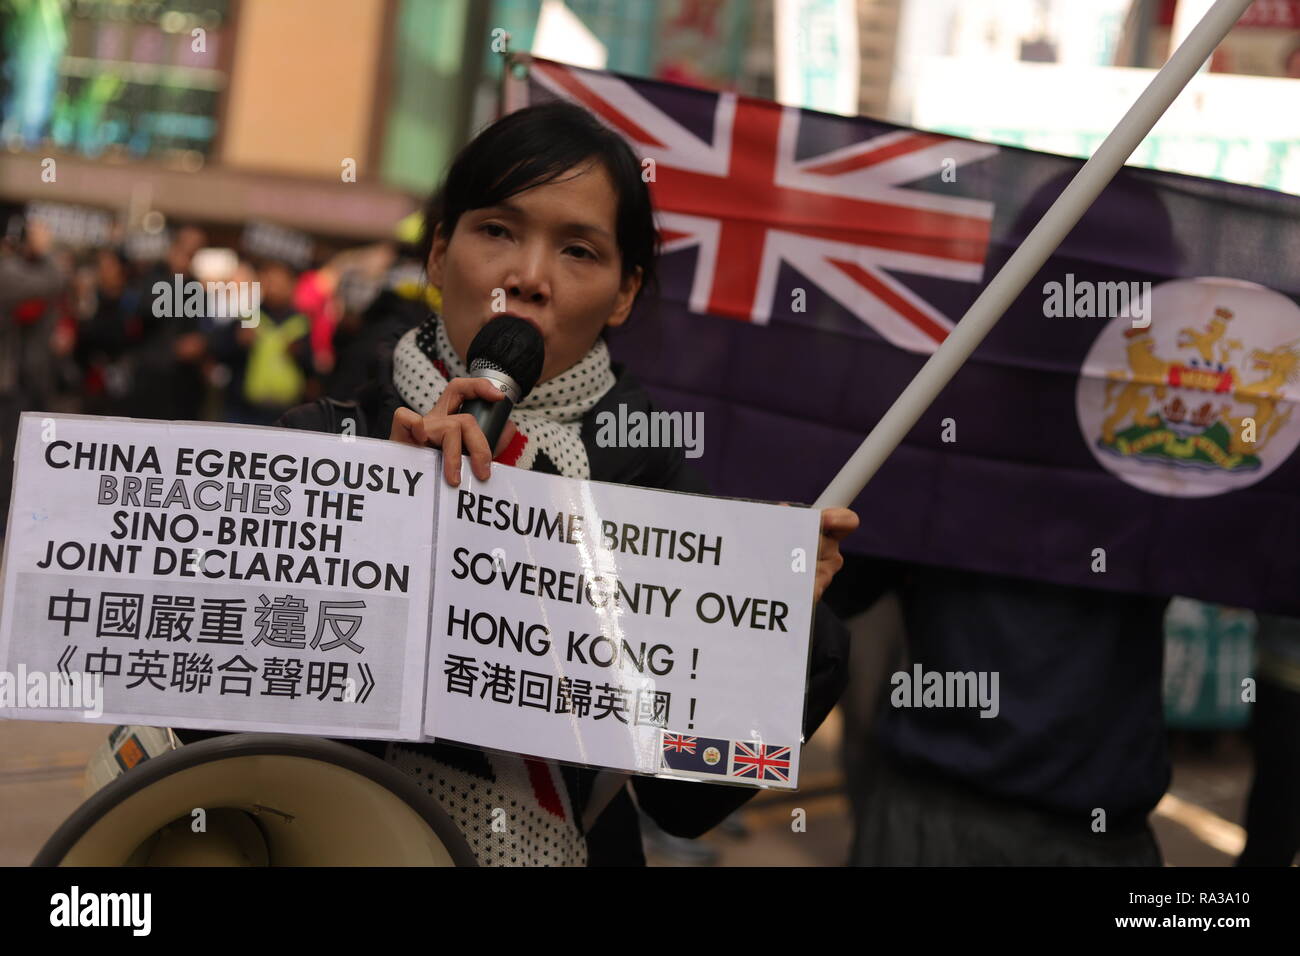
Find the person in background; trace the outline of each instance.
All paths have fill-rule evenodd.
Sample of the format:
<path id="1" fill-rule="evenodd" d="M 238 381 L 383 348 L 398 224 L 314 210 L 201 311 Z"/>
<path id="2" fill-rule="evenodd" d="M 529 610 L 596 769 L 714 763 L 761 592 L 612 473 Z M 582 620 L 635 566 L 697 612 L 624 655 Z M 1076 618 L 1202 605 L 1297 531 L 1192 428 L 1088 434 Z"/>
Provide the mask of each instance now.
<path id="1" fill-rule="evenodd" d="M 1255 773 L 1246 813 L 1247 843 L 1236 864 L 1240 866 L 1290 866 L 1300 850 L 1300 619 L 1258 613 L 1258 638 L 1257 697 L 1253 707 L 1251 733 L 1255 757 Z"/>
<path id="2" fill-rule="evenodd" d="M 212 336 L 213 352 L 218 364 L 215 380 L 219 388 L 219 416 L 221 421 L 229 423 L 252 424 L 256 417 L 247 407 L 243 395 L 243 385 L 246 372 L 249 346 L 252 342 L 251 326 L 245 326 L 246 317 L 235 315 L 218 322 Z M 215 281 L 233 282 L 250 289 L 257 283 L 257 269 L 251 261 L 240 257 L 230 275 Z M 260 323 L 260 313 L 252 316 Z"/>
<path id="3" fill-rule="evenodd" d="M 374 378 L 380 365 L 391 358 L 392 345 L 400 334 L 419 325 L 430 312 L 442 308 L 439 289 L 425 281 L 423 261 L 416 244 L 399 240 L 384 275 L 375 276 L 370 269 L 353 269 L 343 275 L 338 288 L 341 318 L 334 335 L 333 346 L 336 362 L 325 387 L 329 397 L 346 400 Z M 380 257 L 373 257 L 370 262 L 378 262 Z"/>
<path id="4" fill-rule="evenodd" d="M 1041 552 L 1053 546 L 1043 528 L 1012 528 L 1005 546 L 990 542 L 965 556 L 968 568 L 944 567 L 939 555 L 931 563 L 876 560 L 859 573 L 858 609 L 866 609 L 888 589 L 897 592 L 907 657 L 882 690 L 871 739 L 858 741 L 865 752 L 852 862 L 861 865 L 920 865 L 1159 866 L 1162 858 L 1149 819 L 1171 779 L 1163 709 L 1164 615 L 1168 596 L 1114 592 L 996 573 L 999 551 Z M 1178 276 L 1184 259 L 1169 208 L 1143 177 L 1120 174 L 1087 210 L 1053 255 L 1076 262 L 1123 263 L 1147 276 Z M 1039 186 L 999 226 L 985 265 L 990 276 L 1008 259 L 1067 187 L 1074 172 L 1062 171 Z M 928 706 L 916 684 L 928 673 L 981 676 L 991 704 Z M 946 510 L 950 489 L 962 483 L 966 465 L 955 453 L 944 465 L 955 477 L 935 487 L 935 506 Z M 1056 495 L 1052 507 L 1063 519 L 1088 522 L 1093 503 Z M 1072 441 L 1065 423 L 1046 411 L 1034 421 L 1046 441 Z M 1019 306 L 1042 304 L 1032 282 Z M 961 537 L 959 514 L 944 533 Z"/>
<path id="5" fill-rule="evenodd" d="M 882 692 L 872 741 L 863 741 L 871 771 L 862 782 L 851 860 L 852 865 L 987 866 L 1160 866 L 1161 855 L 1148 820 L 1170 779 L 1162 703 L 1163 619 L 1168 598 L 1107 592 L 997 575 L 853 557 L 858 585 L 854 611 L 868 608 L 887 590 L 896 590 L 902 609 L 908 654 L 899 671 L 913 680 L 915 664 L 925 673 L 984 675 L 992 706 L 917 706 L 920 689 L 893 679 Z"/>
<path id="6" fill-rule="evenodd" d="M 271 424 L 287 409 L 303 401 L 315 398 L 319 391 L 310 345 L 310 322 L 295 305 L 297 277 L 291 267 L 282 261 L 266 259 L 257 270 L 257 281 L 260 286 L 261 308 L 257 323 L 247 326 L 233 320 L 228 326 L 236 348 L 228 396 L 229 420 L 250 424 Z"/>
<path id="7" fill-rule="evenodd" d="M 340 252 L 318 269 L 305 271 L 297 282 L 294 294 L 294 304 L 300 312 L 308 317 L 310 324 L 310 340 L 314 372 L 323 377 L 327 376 L 334 370 L 336 359 L 333 340 L 342 315 L 341 286 L 349 276 L 358 273 L 371 277 L 382 276 L 392 263 L 395 253 L 392 245 L 387 242 Z"/>
<path id="8" fill-rule="evenodd" d="M 19 221 L 12 237 L 0 251 L 0 503 L 0 532 L 6 526 L 12 479 L 13 455 L 21 412 L 46 407 L 60 350 L 71 344 L 57 327 L 58 313 L 54 302 L 65 292 L 69 277 L 53 259 L 53 235 L 39 219 Z"/>
<path id="9" fill-rule="evenodd" d="M 128 265 L 120 250 L 110 246 L 96 250 L 89 274 L 88 295 L 83 303 L 77 339 L 76 358 L 82 371 L 84 410 L 87 414 L 124 415 L 124 400 L 131 387 L 133 353 L 143 334 L 136 299 L 139 290 L 131 285 Z"/>
<path id="10" fill-rule="evenodd" d="M 195 226 L 183 226 L 178 229 L 163 261 L 146 272 L 139 282 L 136 317 L 142 332 L 138 353 L 137 373 L 125 407 L 131 417 L 156 419 L 203 420 L 207 394 L 207 367 L 210 357 L 206 316 L 185 315 L 184 302 L 176 302 L 174 292 L 178 281 L 182 290 L 194 279 L 192 268 L 194 254 L 206 244 L 206 234 Z"/>

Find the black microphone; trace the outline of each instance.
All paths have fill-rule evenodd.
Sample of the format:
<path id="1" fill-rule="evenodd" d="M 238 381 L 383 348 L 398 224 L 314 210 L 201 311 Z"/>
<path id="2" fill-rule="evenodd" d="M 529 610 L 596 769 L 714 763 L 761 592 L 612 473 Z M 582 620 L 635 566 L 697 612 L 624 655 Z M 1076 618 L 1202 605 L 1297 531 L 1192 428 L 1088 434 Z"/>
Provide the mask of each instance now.
<path id="1" fill-rule="evenodd" d="M 544 361 L 544 341 L 536 327 L 525 320 L 505 313 L 482 327 L 471 342 L 467 355 L 469 376 L 486 378 L 495 384 L 503 394 L 503 399 L 493 402 L 476 398 L 466 400 L 458 411 L 472 415 L 486 437 L 493 454 L 513 407 L 524 399 L 539 380 Z"/>

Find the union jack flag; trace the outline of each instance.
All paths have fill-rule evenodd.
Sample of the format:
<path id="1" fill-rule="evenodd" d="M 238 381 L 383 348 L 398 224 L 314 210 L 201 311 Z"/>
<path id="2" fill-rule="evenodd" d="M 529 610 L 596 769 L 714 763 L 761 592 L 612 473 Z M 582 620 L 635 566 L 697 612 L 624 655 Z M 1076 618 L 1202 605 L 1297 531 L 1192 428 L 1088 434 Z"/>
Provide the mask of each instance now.
<path id="1" fill-rule="evenodd" d="M 663 737 L 663 750 L 670 752 L 695 754 L 698 738 L 666 733 Z"/>
<path id="2" fill-rule="evenodd" d="M 739 777 L 750 777 L 760 780 L 771 779 L 783 782 L 789 782 L 790 759 L 790 747 L 769 746 L 759 743 L 748 743 L 737 741 L 732 758 L 731 775 Z"/>
<path id="3" fill-rule="evenodd" d="M 893 345 L 919 353 L 933 352 L 953 327 L 953 320 L 898 274 L 975 284 L 980 280 L 988 244 L 993 203 L 947 190 L 914 188 L 908 185 L 996 154 L 998 147 L 860 120 L 828 116 L 731 93 L 691 90 L 533 59 L 531 98 L 564 98 L 581 104 L 626 138 L 642 161 L 658 214 L 664 255 L 696 246 L 698 254 L 689 293 L 690 310 L 760 323 L 801 310 L 778 294 L 778 273 L 787 265 Z"/>

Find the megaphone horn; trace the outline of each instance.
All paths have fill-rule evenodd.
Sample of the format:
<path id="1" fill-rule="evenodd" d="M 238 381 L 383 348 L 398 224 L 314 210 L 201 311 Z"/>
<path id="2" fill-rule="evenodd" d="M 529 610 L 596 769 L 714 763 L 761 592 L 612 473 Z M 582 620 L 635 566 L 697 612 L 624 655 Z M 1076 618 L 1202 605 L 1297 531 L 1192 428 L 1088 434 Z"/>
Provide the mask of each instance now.
<path id="1" fill-rule="evenodd" d="M 434 799 L 409 776 L 362 750 L 326 738 L 252 733 L 225 735 L 192 743 L 144 761 L 98 790 L 61 825 L 35 857 L 33 866 L 236 865 L 307 866 L 476 866 L 468 841 Z"/>

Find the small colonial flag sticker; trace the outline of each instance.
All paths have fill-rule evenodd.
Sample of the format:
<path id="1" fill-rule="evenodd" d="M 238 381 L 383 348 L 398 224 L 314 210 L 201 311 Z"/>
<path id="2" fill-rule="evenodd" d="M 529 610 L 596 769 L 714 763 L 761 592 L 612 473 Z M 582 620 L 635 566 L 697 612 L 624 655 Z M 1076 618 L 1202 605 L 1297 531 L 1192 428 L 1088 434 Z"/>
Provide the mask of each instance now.
<path id="1" fill-rule="evenodd" d="M 685 735 L 664 730 L 662 737 L 662 769 L 666 770 L 727 776 L 728 771 L 727 756 L 732 745 L 729 740 Z"/>

